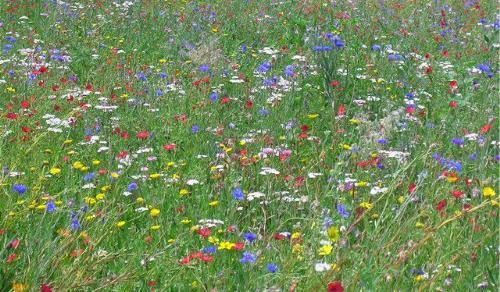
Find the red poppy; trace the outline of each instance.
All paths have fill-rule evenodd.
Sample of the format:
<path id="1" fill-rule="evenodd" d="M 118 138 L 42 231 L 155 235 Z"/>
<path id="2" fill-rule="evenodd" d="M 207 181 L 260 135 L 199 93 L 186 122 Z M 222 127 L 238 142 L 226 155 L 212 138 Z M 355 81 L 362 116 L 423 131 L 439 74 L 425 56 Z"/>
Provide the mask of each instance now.
<path id="1" fill-rule="evenodd" d="M 457 103 L 456 101 L 450 101 L 449 106 L 452 108 L 456 108 L 458 104 Z"/>
<path id="2" fill-rule="evenodd" d="M 343 292 L 344 290 L 343 286 L 342 286 L 341 282 L 337 281 L 329 283 L 328 284 L 327 291 L 330 292 Z"/>
<path id="3" fill-rule="evenodd" d="M 31 130 L 29 127 L 23 126 L 21 128 L 22 132 L 27 133 L 29 133 Z"/>
<path id="4" fill-rule="evenodd" d="M 51 292 L 53 291 L 51 287 L 46 284 L 41 284 L 40 289 L 41 292 Z"/>
<path id="5" fill-rule="evenodd" d="M 181 265 L 185 265 L 189 263 L 191 259 L 189 258 L 191 257 L 185 257 L 181 259 L 180 263 Z"/>
<path id="6" fill-rule="evenodd" d="M 17 254 L 14 253 L 10 254 L 7 258 L 6 263 L 8 263 L 8 264 L 12 262 L 17 258 Z"/>
<path id="7" fill-rule="evenodd" d="M 221 100 L 221 104 L 225 104 L 230 102 L 230 99 L 227 97 L 223 97 Z"/>
<path id="8" fill-rule="evenodd" d="M 14 120 L 18 118 L 18 115 L 14 113 L 10 112 L 11 113 L 7 113 L 6 117 L 8 118 L 6 119 Z"/>
<path id="9" fill-rule="evenodd" d="M 20 103 L 21 107 L 27 109 L 25 108 L 29 108 L 30 104 L 28 101 L 25 100 Z"/>
<path id="10" fill-rule="evenodd" d="M 463 193 L 462 191 L 458 190 L 454 190 L 452 191 L 451 192 L 451 193 L 455 198 L 460 199 L 462 197 Z"/>
<path id="11" fill-rule="evenodd" d="M 458 87 L 457 82 L 458 81 L 453 80 L 449 82 L 449 85 L 451 89 L 456 89 Z"/>
<path id="12" fill-rule="evenodd" d="M 447 204 L 446 199 L 444 199 L 439 202 L 438 203 L 436 206 L 436 210 L 441 211 L 445 208 Z"/>
<path id="13" fill-rule="evenodd" d="M 336 115 L 340 117 L 340 116 L 344 116 L 345 114 L 345 107 L 342 103 L 337 110 L 337 114 Z"/>
<path id="14" fill-rule="evenodd" d="M 202 228 L 197 231 L 197 232 L 201 237 L 206 238 L 211 235 L 211 230 L 208 228 Z"/>
<path id="15" fill-rule="evenodd" d="M 211 262 L 215 259 L 214 258 L 213 256 L 206 255 L 202 255 L 200 259 L 204 262 Z"/>
<path id="16" fill-rule="evenodd" d="M 480 132 L 481 134 L 485 134 L 493 127 L 489 124 L 485 124 L 487 125 L 482 126 Z"/>
<path id="17" fill-rule="evenodd" d="M 330 82 L 330 84 L 332 87 L 336 87 L 340 85 L 340 82 L 336 80 L 334 80 Z"/>
<path id="18" fill-rule="evenodd" d="M 232 249 L 235 250 L 240 250 L 244 249 L 245 245 L 243 242 L 236 242 Z"/>
<path id="19" fill-rule="evenodd" d="M 148 131 L 141 131 L 137 133 L 136 136 L 139 139 L 145 139 L 149 138 L 149 134 L 150 135 Z"/>
<path id="20" fill-rule="evenodd" d="M 286 238 L 286 236 L 284 235 L 279 233 L 275 233 L 273 236 L 274 239 L 278 240 L 282 240 Z"/>
<path id="21" fill-rule="evenodd" d="M 19 246 L 20 242 L 20 240 L 19 239 L 15 239 L 11 241 L 8 245 L 9 248 L 15 249 Z"/>
<path id="22" fill-rule="evenodd" d="M 246 108 L 249 109 L 253 108 L 253 102 L 251 100 L 247 100 L 246 104 Z"/>
<path id="23" fill-rule="evenodd" d="M 416 188 L 416 184 L 415 183 L 411 183 L 408 188 L 408 191 L 410 194 L 414 192 Z"/>
<path id="24" fill-rule="evenodd" d="M 165 150 L 170 151 L 174 150 L 176 146 L 175 144 L 171 143 L 172 144 L 164 145 L 163 147 Z"/>

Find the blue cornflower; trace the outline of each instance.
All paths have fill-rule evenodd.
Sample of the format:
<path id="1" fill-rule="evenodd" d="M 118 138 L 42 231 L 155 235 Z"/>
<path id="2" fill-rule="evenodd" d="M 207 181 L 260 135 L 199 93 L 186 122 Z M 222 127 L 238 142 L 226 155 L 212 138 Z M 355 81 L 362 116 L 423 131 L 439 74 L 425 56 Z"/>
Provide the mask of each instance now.
<path id="1" fill-rule="evenodd" d="M 457 146 L 463 146 L 464 142 L 464 139 L 462 138 L 453 138 L 452 137 L 451 142 Z"/>
<path id="2" fill-rule="evenodd" d="M 47 202 L 46 206 L 46 210 L 48 213 L 52 213 L 56 211 L 56 207 L 54 202 L 51 200 Z"/>
<path id="3" fill-rule="evenodd" d="M 260 73 L 265 73 L 271 69 L 272 65 L 270 62 L 267 61 L 263 63 L 259 65 L 259 66 L 257 70 Z"/>
<path id="4" fill-rule="evenodd" d="M 71 225 L 72 230 L 75 231 L 81 228 L 81 225 L 76 217 L 75 216 L 72 220 Z"/>
<path id="5" fill-rule="evenodd" d="M 199 67 L 199 71 L 204 72 L 210 71 L 208 70 L 210 69 L 208 65 L 202 65 L 200 66 Z"/>
<path id="6" fill-rule="evenodd" d="M 346 218 L 350 216 L 350 214 L 346 209 L 345 205 L 339 203 L 338 205 L 337 203 L 336 209 L 337 207 L 337 211 L 341 217 Z"/>
<path id="7" fill-rule="evenodd" d="M 20 195 L 24 194 L 27 190 L 27 187 L 25 185 L 21 184 L 14 184 L 12 188 L 13 191 L 18 193 Z"/>
<path id="8" fill-rule="evenodd" d="M 389 54 L 388 56 L 388 60 L 391 61 L 400 61 L 404 58 L 401 55 L 397 54 Z"/>
<path id="9" fill-rule="evenodd" d="M 376 44 L 374 45 L 373 45 L 371 49 L 373 50 L 371 51 L 377 51 L 381 50 L 381 46 Z"/>
<path id="10" fill-rule="evenodd" d="M 234 188 L 232 191 L 233 198 L 236 200 L 244 200 L 244 194 L 242 190 L 240 189 L 242 188 L 236 187 L 238 188 Z"/>
<path id="11" fill-rule="evenodd" d="M 469 157 L 470 160 L 476 160 L 477 158 L 477 153 L 472 153 Z"/>
<path id="12" fill-rule="evenodd" d="M 212 92 L 209 97 L 212 102 L 214 102 L 218 100 L 219 96 L 220 95 L 216 92 Z"/>
<path id="13" fill-rule="evenodd" d="M 200 128 L 198 125 L 193 125 L 191 128 L 191 132 L 194 134 L 198 133 Z"/>
<path id="14" fill-rule="evenodd" d="M 388 140 L 384 138 L 380 138 L 382 139 L 378 139 L 377 142 L 377 143 L 382 144 L 384 145 L 388 143 Z"/>
<path id="15" fill-rule="evenodd" d="M 247 47 L 244 43 L 241 47 L 241 52 L 244 53 L 247 51 Z"/>
<path id="16" fill-rule="evenodd" d="M 247 241 L 252 242 L 256 240 L 257 239 L 257 235 L 253 233 L 248 232 L 243 234 L 243 238 Z"/>
<path id="17" fill-rule="evenodd" d="M 87 182 L 91 180 L 95 177 L 95 173 L 91 172 L 87 174 L 86 174 L 83 179 L 86 183 Z"/>
<path id="18" fill-rule="evenodd" d="M 133 182 L 129 184 L 128 187 L 128 191 L 133 191 L 137 189 L 138 187 L 137 183 L 135 182 Z"/>
<path id="19" fill-rule="evenodd" d="M 294 74 L 294 67 L 293 65 L 289 65 L 285 67 L 284 72 L 285 76 L 290 77 L 292 77 Z"/>
<path id="20" fill-rule="evenodd" d="M 159 73 L 160 78 L 164 79 L 165 78 L 168 76 L 166 73 L 162 72 Z"/>
<path id="21" fill-rule="evenodd" d="M 337 37 L 338 38 L 335 38 L 333 42 L 335 46 L 335 47 L 339 48 L 343 48 L 345 45 L 344 41 Z"/>
<path id="22" fill-rule="evenodd" d="M 4 40 L 10 41 L 8 42 L 14 43 L 16 42 L 16 38 L 12 36 L 8 36 L 4 38 L 6 39 Z"/>
<path id="23" fill-rule="evenodd" d="M 163 96 L 163 91 L 161 89 L 157 89 L 156 91 L 156 95 L 159 96 Z"/>
<path id="24" fill-rule="evenodd" d="M 208 247 L 204 247 L 202 250 L 203 253 L 206 254 L 212 254 L 216 252 L 216 247 L 214 246 L 206 246 Z"/>
<path id="25" fill-rule="evenodd" d="M 267 268 L 268 272 L 272 273 L 276 273 L 278 271 L 278 267 L 277 265 L 273 263 L 269 263 L 267 266 Z"/>
<path id="26" fill-rule="evenodd" d="M 146 81 L 147 79 L 144 72 L 140 72 L 136 74 L 136 78 L 142 81 Z"/>
<path id="27" fill-rule="evenodd" d="M 254 263 L 256 260 L 256 255 L 250 252 L 245 252 L 244 251 L 243 256 L 240 260 L 240 263 Z"/>
<path id="28" fill-rule="evenodd" d="M 270 111 L 264 108 L 262 108 L 258 111 L 259 115 L 266 116 L 270 114 Z"/>
<path id="29" fill-rule="evenodd" d="M 483 63 L 481 64 L 480 64 L 476 67 L 480 70 L 485 73 L 489 73 L 491 69 L 490 68 L 488 65 L 489 64 Z"/>

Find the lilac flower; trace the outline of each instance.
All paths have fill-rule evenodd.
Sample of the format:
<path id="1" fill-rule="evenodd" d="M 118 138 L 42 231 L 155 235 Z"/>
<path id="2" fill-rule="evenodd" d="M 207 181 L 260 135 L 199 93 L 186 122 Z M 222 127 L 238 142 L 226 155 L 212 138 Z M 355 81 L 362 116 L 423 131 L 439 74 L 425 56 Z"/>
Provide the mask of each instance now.
<path id="1" fill-rule="evenodd" d="M 452 138 L 451 142 L 457 146 L 461 147 L 461 145 L 462 147 L 464 143 L 464 139 L 462 138 Z"/>
<path id="2" fill-rule="evenodd" d="M 193 125 L 191 128 L 191 132 L 194 134 L 198 133 L 200 128 L 198 125 Z"/>

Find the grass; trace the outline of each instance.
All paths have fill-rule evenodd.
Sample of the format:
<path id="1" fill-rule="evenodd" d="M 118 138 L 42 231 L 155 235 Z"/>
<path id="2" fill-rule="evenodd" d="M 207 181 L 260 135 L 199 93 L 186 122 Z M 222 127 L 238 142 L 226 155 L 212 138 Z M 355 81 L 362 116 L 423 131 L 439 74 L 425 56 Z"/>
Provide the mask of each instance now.
<path id="1" fill-rule="evenodd" d="M 225 291 L 314 291 L 457 290 L 498 290 L 498 77 L 498 32 L 497 5 L 492 0 L 474 4 L 415 1 L 361 1 L 336 3 L 316 1 L 82 1 L 78 3 L 49 1 L 6 1 L 0 12 L 1 47 L 0 102 L 0 196 L 0 290 L 87 291 L 94 290 Z M 237 188 L 243 193 L 243 200 L 237 200 Z"/>

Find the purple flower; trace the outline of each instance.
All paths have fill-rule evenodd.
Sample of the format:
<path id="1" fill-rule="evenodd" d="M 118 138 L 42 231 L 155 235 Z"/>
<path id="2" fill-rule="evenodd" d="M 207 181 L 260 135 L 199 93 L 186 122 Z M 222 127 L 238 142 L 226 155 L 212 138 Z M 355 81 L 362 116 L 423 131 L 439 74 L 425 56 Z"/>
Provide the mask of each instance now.
<path id="1" fill-rule="evenodd" d="M 199 71 L 204 72 L 205 72 L 209 71 L 209 66 L 207 65 L 203 65 L 199 66 Z"/>
<path id="2" fill-rule="evenodd" d="M 203 253 L 206 254 L 212 254 L 216 252 L 216 247 L 212 246 L 206 246 L 208 247 L 204 247 L 202 250 Z"/>
<path id="3" fill-rule="evenodd" d="M 294 74 L 294 67 L 293 65 L 289 65 L 285 67 L 284 72 L 285 76 L 290 77 L 292 77 Z"/>
<path id="4" fill-rule="evenodd" d="M 376 44 L 372 46 L 372 51 L 379 51 L 381 48 L 381 46 Z"/>
<path id="5" fill-rule="evenodd" d="M 72 230 L 75 231 L 81 228 L 81 225 L 76 217 L 75 216 L 72 220 L 71 225 Z"/>
<path id="6" fill-rule="evenodd" d="M 193 125 L 191 128 L 191 132 L 194 134 L 198 133 L 200 128 L 198 125 Z"/>
<path id="7" fill-rule="evenodd" d="M 218 100 L 219 96 L 217 92 L 212 92 L 209 97 L 212 102 L 214 102 Z"/>
<path id="8" fill-rule="evenodd" d="M 269 71 L 271 69 L 272 65 L 270 62 L 267 61 L 259 65 L 259 67 L 257 69 L 258 72 L 261 73 L 265 73 Z"/>

